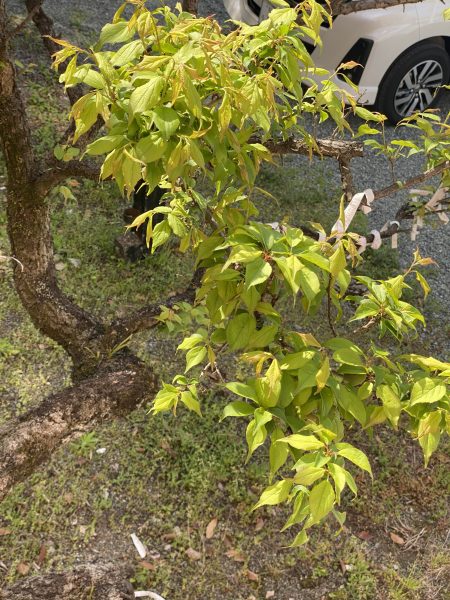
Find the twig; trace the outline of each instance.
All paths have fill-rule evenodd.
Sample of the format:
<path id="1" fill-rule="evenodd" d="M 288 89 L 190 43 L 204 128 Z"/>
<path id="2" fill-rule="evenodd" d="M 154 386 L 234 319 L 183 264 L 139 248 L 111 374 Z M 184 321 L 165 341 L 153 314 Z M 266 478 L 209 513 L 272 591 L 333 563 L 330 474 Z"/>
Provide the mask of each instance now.
<path id="1" fill-rule="evenodd" d="M 441 173 L 447 169 L 450 169 L 450 160 L 447 160 L 433 168 L 428 170 L 421 174 L 413 177 L 404 182 L 397 182 L 380 190 L 374 192 L 374 198 L 377 200 L 392 195 L 401 190 L 417 186 L 419 184 Z"/>
<path id="2" fill-rule="evenodd" d="M 331 309 L 331 282 L 332 278 L 330 276 L 327 288 L 327 317 L 330 328 L 335 338 L 336 336 L 337 338 L 337 333 L 334 326 L 332 318 Z"/>

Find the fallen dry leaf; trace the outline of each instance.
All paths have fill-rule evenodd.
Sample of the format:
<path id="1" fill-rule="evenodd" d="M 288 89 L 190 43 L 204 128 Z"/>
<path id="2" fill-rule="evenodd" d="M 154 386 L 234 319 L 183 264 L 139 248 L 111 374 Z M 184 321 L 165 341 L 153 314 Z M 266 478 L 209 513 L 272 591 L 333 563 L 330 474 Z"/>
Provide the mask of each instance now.
<path id="1" fill-rule="evenodd" d="M 21 562 L 17 565 L 16 569 L 19 574 L 24 576 L 27 575 L 30 569 L 30 567 L 28 564 Z"/>
<path id="2" fill-rule="evenodd" d="M 362 540 L 366 541 L 372 538 L 372 536 L 370 533 L 370 532 L 364 530 L 364 531 L 359 532 L 356 534 L 358 538 L 362 539 Z"/>
<path id="3" fill-rule="evenodd" d="M 225 553 L 227 557 L 232 559 L 237 562 L 245 562 L 245 558 L 244 557 L 239 551 L 234 549 L 231 549 Z"/>
<path id="4" fill-rule="evenodd" d="M 265 595 L 266 600 L 274 597 L 275 595 L 275 591 L 267 591 L 266 596 Z"/>
<path id="5" fill-rule="evenodd" d="M 39 554 L 37 558 L 36 563 L 40 566 L 43 564 L 47 555 L 47 549 L 45 545 L 46 544 L 42 544 L 40 548 Z"/>
<path id="6" fill-rule="evenodd" d="M 174 451 L 167 440 L 162 440 L 160 443 L 160 447 L 167 452 L 170 456 L 175 457 L 177 456 L 176 452 Z"/>
<path id="7" fill-rule="evenodd" d="M 400 545 L 404 545 L 405 544 L 405 540 L 400 536 L 396 534 L 391 532 L 390 535 L 391 540 L 396 544 Z"/>
<path id="8" fill-rule="evenodd" d="M 12 533 L 11 530 L 10 530 L 6 528 L 0 528 L 0 536 L 4 536 L 9 535 Z"/>
<path id="9" fill-rule="evenodd" d="M 259 581 L 259 575 L 250 570 L 247 570 L 246 574 L 247 578 L 251 581 Z"/>
<path id="10" fill-rule="evenodd" d="M 152 563 L 145 561 L 141 561 L 139 564 L 141 567 L 149 571 L 155 571 L 157 567 Z"/>
<path id="11" fill-rule="evenodd" d="M 206 528 L 206 532 L 205 533 L 206 539 L 211 539 L 213 536 L 218 523 L 218 522 L 217 518 L 213 518 L 209 523 Z"/>
<path id="12" fill-rule="evenodd" d="M 197 561 L 201 559 L 202 558 L 202 554 L 191 547 L 187 549 L 186 552 L 187 555 L 190 560 Z"/>
<path id="13" fill-rule="evenodd" d="M 264 526 L 265 523 L 263 519 L 259 517 L 255 525 L 255 531 L 257 532 L 261 530 Z"/>

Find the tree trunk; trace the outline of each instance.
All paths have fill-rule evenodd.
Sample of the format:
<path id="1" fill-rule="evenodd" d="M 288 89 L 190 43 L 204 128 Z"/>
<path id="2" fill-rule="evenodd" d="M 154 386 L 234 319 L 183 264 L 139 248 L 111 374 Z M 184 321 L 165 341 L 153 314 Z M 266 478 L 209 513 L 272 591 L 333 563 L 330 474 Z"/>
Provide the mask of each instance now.
<path id="1" fill-rule="evenodd" d="M 127 580 L 128 573 L 111 564 L 103 565 L 89 565 L 76 568 L 73 572 L 63 573 L 50 573 L 40 576 L 26 578 L 5 589 L 0 591 L 0 600 L 49 600 L 53 599 L 64 600 L 134 600 L 133 588 Z"/>
<path id="2" fill-rule="evenodd" d="M 198 0 L 183 0 L 182 5 L 183 10 L 191 13 L 195 15 L 197 15 L 198 9 Z"/>

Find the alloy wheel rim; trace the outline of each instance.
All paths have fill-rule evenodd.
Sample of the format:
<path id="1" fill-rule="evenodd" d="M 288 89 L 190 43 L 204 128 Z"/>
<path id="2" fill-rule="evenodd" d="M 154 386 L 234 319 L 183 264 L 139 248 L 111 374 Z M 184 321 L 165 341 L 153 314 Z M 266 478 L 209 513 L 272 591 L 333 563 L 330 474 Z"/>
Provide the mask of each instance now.
<path id="1" fill-rule="evenodd" d="M 394 98 L 394 107 L 397 113 L 403 117 L 409 116 L 415 111 L 422 111 L 429 107 L 433 100 L 439 88 L 444 82 L 444 73 L 441 64 L 435 60 L 430 59 L 417 64 L 407 72 L 401 81 L 396 91 Z"/>

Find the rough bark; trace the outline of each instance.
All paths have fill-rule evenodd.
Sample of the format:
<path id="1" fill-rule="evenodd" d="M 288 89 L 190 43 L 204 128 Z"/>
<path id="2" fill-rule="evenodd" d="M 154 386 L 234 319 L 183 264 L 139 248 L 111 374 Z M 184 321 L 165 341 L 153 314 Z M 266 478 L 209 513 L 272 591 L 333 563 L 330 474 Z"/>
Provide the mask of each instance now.
<path id="1" fill-rule="evenodd" d="M 72 358 L 76 367 L 92 362 L 92 340 L 102 332 L 101 324 L 71 301 L 58 287 L 53 257 L 53 248 L 50 227 L 49 207 L 40 186 L 33 184 L 38 178 L 36 158 L 33 149 L 30 130 L 21 93 L 18 87 L 14 64 L 10 56 L 6 13 L 4 0 L 0 0 L 0 94 L 0 141 L 7 169 L 7 202 L 8 232 L 11 244 L 12 255 L 22 264 L 14 267 L 15 286 L 21 300 L 38 329 L 62 345 Z"/>
<path id="2" fill-rule="evenodd" d="M 332 14 L 336 16 L 339 15 L 346 15 L 351 13 L 374 9 L 385 9 L 394 6 L 420 2 L 424 0 L 359 0 L 357 2 L 346 0 L 331 0 Z"/>
<path id="3" fill-rule="evenodd" d="M 192 14 L 197 15 L 198 7 L 198 0 L 183 0 L 182 2 L 182 6 L 183 10 L 192 13 Z"/>
<path id="4" fill-rule="evenodd" d="M 306 143 L 301 140 L 295 138 L 291 138 L 285 141 L 270 140 L 264 143 L 268 150 L 274 154 L 291 154 L 312 155 L 335 158 L 339 160 L 348 161 L 354 157 L 362 157 L 364 154 L 364 146 L 361 142 L 327 139 L 316 139 L 317 148 L 310 148 Z"/>
<path id="5" fill-rule="evenodd" d="M 42 463 L 47 460 L 58 447 L 113 417 L 123 416 L 136 408 L 142 401 L 149 400 L 156 391 L 157 381 L 153 372 L 139 361 L 128 355 L 105 365 L 105 370 L 73 387 L 67 388 L 46 398 L 41 404 L 0 428 L 0 500 L 7 494 L 11 487 L 28 476 Z"/>
<path id="6" fill-rule="evenodd" d="M 129 574 L 115 565 L 109 564 L 92 565 L 81 566 L 69 573 L 61 573 L 51 572 L 41 576 L 31 577 L 20 580 L 13 585 L 0 591 L 0 600 L 50 600 L 54 598 L 60 600 L 134 600 L 133 588 L 126 578 Z"/>
<path id="7" fill-rule="evenodd" d="M 22 264 L 14 266 L 15 289 L 36 327 L 43 333 L 57 342 L 69 353 L 77 370 L 83 370 L 91 366 L 93 357 L 92 352 L 96 339 L 103 331 L 102 325 L 94 318 L 70 300 L 58 287 L 54 262 L 50 223 L 49 207 L 47 201 L 33 195 L 30 191 L 19 186 L 14 182 L 9 183 L 7 199 L 8 230 L 12 254 Z"/>

